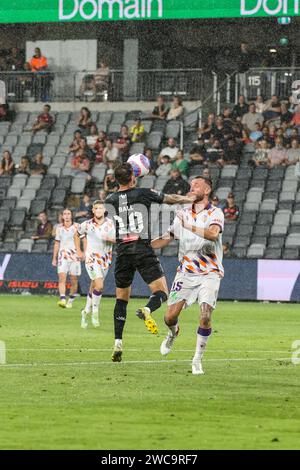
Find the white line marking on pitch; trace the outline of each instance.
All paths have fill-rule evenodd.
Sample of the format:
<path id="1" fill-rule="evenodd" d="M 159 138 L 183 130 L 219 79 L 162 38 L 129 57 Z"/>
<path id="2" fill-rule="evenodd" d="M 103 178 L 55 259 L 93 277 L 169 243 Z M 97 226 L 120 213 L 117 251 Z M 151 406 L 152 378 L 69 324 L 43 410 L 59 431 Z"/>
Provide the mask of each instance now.
<path id="1" fill-rule="evenodd" d="M 4 341 L 0 341 L 0 365 L 5 365 L 6 363 L 6 346 Z"/>
<path id="2" fill-rule="evenodd" d="M 113 348 L 83 348 L 77 347 L 79 348 L 7 348 L 6 351 L 34 352 L 95 352 L 104 352 L 111 351 Z M 221 352 L 234 354 L 237 353 L 242 353 L 246 354 L 251 353 L 284 353 L 291 352 L 288 350 L 236 350 L 214 349 L 210 349 L 208 353 L 217 353 Z M 156 349 L 133 349 L 129 348 L 125 350 L 128 352 L 158 352 L 158 348 Z M 194 352 L 194 349 L 176 349 L 176 352 Z"/>
<path id="3" fill-rule="evenodd" d="M 116 364 L 109 361 L 98 361 L 92 362 L 62 362 L 42 363 L 12 364 L 0 365 L 0 369 L 3 368 L 12 368 L 35 367 L 54 367 L 58 366 L 62 367 L 77 366 L 85 366 L 110 365 L 116 366 Z M 175 360 L 161 360 L 129 361 L 124 361 L 120 363 L 120 365 L 137 364 L 179 364 L 190 363 L 191 360 Z M 215 359 L 205 359 L 205 362 L 258 362 L 271 360 L 264 358 L 221 358 Z M 286 358 L 272 358 L 271 361 L 290 361 L 290 357 Z"/>

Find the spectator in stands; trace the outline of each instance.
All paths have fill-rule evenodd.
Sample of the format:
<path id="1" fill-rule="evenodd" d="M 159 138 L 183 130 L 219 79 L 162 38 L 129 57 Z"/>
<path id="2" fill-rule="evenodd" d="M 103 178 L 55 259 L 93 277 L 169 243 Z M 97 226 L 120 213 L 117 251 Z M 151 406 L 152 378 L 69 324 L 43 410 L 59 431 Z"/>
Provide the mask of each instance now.
<path id="1" fill-rule="evenodd" d="M 95 96 L 96 100 L 98 96 L 98 95 L 103 93 L 106 92 L 108 93 L 109 83 L 109 78 L 110 70 L 108 64 L 103 58 L 100 63 L 100 67 L 98 68 L 94 74 L 93 81 L 93 85 Z M 106 98 L 107 100 L 107 95 Z"/>
<path id="2" fill-rule="evenodd" d="M 0 97 L 0 122 L 9 121 L 11 120 L 11 116 L 9 111 L 9 107 L 5 99 L 6 98 Z"/>
<path id="3" fill-rule="evenodd" d="M 46 212 L 41 212 L 37 217 L 40 222 L 38 225 L 37 229 L 36 234 L 31 237 L 31 239 L 35 240 L 44 239 L 48 240 L 52 238 L 52 233 L 53 229 L 52 225 L 48 220 L 48 218 Z"/>
<path id="4" fill-rule="evenodd" d="M 215 195 L 214 197 L 213 195 L 212 201 L 212 205 L 215 207 L 219 208 L 221 207 L 221 203 L 219 197 Z"/>
<path id="5" fill-rule="evenodd" d="M 194 143 L 194 144 L 190 150 L 189 155 L 189 166 L 191 170 L 194 166 L 196 166 L 201 165 L 205 159 L 206 157 L 206 151 L 204 141 L 202 137 L 198 137 L 198 141 Z"/>
<path id="6" fill-rule="evenodd" d="M 180 149 L 176 146 L 176 142 L 174 138 L 169 138 L 167 147 L 163 148 L 158 158 L 158 163 L 160 163 L 161 158 L 167 155 L 169 156 L 171 160 L 174 160 L 179 150 Z"/>
<path id="7" fill-rule="evenodd" d="M 241 121 L 243 116 L 248 112 L 249 108 L 248 104 L 246 102 L 244 94 L 239 96 L 238 104 L 235 105 L 233 110 L 232 115 L 233 119 L 239 120 Z"/>
<path id="8" fill-rule="evenodd" d="M 89 134 L 91 125 L 92 125 L 91 114 L 90 110 L 86 107 L 82 107 L 80 111 L 80 115 L 78 120 L 77 123 L 83 135 L 87 135 Z"/>
<path id="9" fill-rule="evenodd" d="M 258 143 L 259 142 L 263 140 L 267 141 L 268 144 L 271 144 L 270 138 L 269 127 L 265 126 L 262 129 L 262 137 L 258 139 Z"/>
<path id="10" fill-rule="evenodd" d="M 46 71 L 48 68 L 48 62 L 46 57 L 42 55 L 41 50 L 39 47 L 35 48 L 35 53 L 31 59 L 30 61 L 31 71 L 34 72 L 39 72 Z"/>
<path id="11" fill-rule="evenodd" d="M 98 192 L 98 198 L 96 199 L 100 199 L 99 200 L 104 202 L 106 200 L 107 194 L 105 190 L 104 189 L 100 189 Z"/>
<path id="12" fill-rule="evenodd" d="M 234 125 L 234 120 L 232 117 L 232 109 L 229 107 L 225 107 L 220 117 L 221 117 L 223 121 L 224 127 L 230 130 L 231 130 L 233 125 Z"/>
<path id="13" fill-rule="evenodd" d="M 122 125 L 121 128 L 120 134 L 115 145 L 115 146 L 119 151 L 119 155 L 122 162 L 126 162 L 129 156 L 129 152 L 130 148 L 131 140 L 129 133 L 128 126 L 126 125 Z"/>
<path id="14" fill-rule="evenodd" d="M 88 173 L 90 169 L 91 163 L 84 149 L 81 147 L 79 151 L 73 157 L 71 160 L 72 175 L 75 176 L 79 175 L 88 174 Z"/>
<path id="15" fill-rule="evenodd" d="M 223 118 L 220 116 L 219 115 L 216 119 L 215 123 L 215 127 L 212 133 L 213 137 L 221 141 L 223 141 L 224 140 L 227 133 L 228 133 L 228 129 L 226 127 L 225 129 Z"/>
<path id="16" fill-rule="evenodd" d="M 224 150 L 221 145 L 220 141 L 217 139 L 211 138 L 210 143 L 207 147 L 206 152 L 206 157 L 204 161 L 204 165 L 209 167 L 214 166 L 219 166 L 219 165 L 218 161 L 223 160 L 224 154 Z"/>
<path id="17" fill-rule="evenodd" d="M 292 125 L 298 127 L 299 129 L 300 125 L 300 104 L 296 109 L 296 110 L 292 118 L 291 123 Z"/>
<path id="18" fill-rule="evenodd" d="M 90 194 L 86 193 L 83 196 L 79 206 L 78 210 L 75 214 L 75 218 L 76 222 L 81 223 L 91 217 L 92 213 L 92 206 Z"/>
<path id="19" fill-rule="evenodd" d="M 228 220 L 237 220 L 239 216 L 239 208 L 235 203 L 234 195 L 231 191 L 228 195 L 226 204 L 223 209 L 225 219 Z"/>
<path id="20" fill-rule="evenodd" d="M 187 161 L 187 160 L 184 159 L 184 154 L 182 150 L 179 150 L 176 155 L 175 160 L 172 165 L 172 169 L 178 169 L 183 176 L 187 177 L 189 173 L 189 165 Z"/>
<path id="21" fill-rule="evenodd" d="M 249 112 L 243 115 L 242 119 L 242 123 L 245 129 L 253 133 L 256 129 L 256 123 L 258 123 L 262 125 L 264 121 L 263 115 L 259 113 L 256 112 L 256 107 L 254 103 L 251 103 L 249 107 Z"/>
<path id="22" fill-rule="evenodd" d="M 131 127 L 130 131 L 131 141 L 134 143 L 138 142 L 142 142 L 144 138 L 145 130 L 140 117 L 138 117 L 135 121 L 134 125 Z"/>
<path id="23" fill-rule="evenodd" d="M 11 176 L 15 173 L 14 172 L 15 165 L 10 152 L 8 151 L 4 151 L 2 159 L 0 166 L 0 176 Z"/>
<path id="24" fill-rule="evenodd" d="M 21 71 L 23 70 L 24 58 L 23 53 L 22 55 L 17 47 L 12 47 L 10 51 L 10 52 L 6 58 L 6 62 L 7 70 L 12 71 Z"/>
<path id="25" fill-rule="evenodd" d="M 259 94 L 256 98 L 255 103 L 254 102 L 256 109 L 256 113 L 262 114 L 265 110 L 266 110 L 267 106 L 264 102 L 263 97 L 260 95 Z"/>
<path id="26" fill-rule="evenodd" d="M 189 184 L 186 180 L 182 178 L 180 171 L 177 169 L 173 169 L 171 172 L 171 176 L 170 178 L 165 185 L 163 189 L 163 193 L 168 194 L 172 194 L 185 195 L 189 192 L 190 188 Z"/>
<path id="27" fill-rule="evenodd" d="M 264 120 L 269 122 L 270 123 L 274 120 L 280 119 L 281 111 L 281 104 L 277 96 L 273 95 L 271 99 L 266 103 L 266 109 L 263 114 Z"/>
<path id="28" fill-rule="evenodd" d="M 289 139 L 290 145 L 292 141 L 293 140 L 297 140 L 299 144 L 300 142 L 300 140 L 298 128 L 293 128 L 291 131 L 291 133 Z"/>
<path id="29" fill-rule="evenodd" d="M 291 124 L 294 114 L 289 111 L 286 104 L 285 103 L 281 103 L 281 114 L 280 118 L 281 120 L 281 124 L 286 123 L 287 123 L 288 127 Z"/>
<path id="30" fill-rule="evenodd" d="M 153 119 L 166 120 L 169 111 L 169 107 L 166 105 L 165 101 L 165 97 L 162 95 L 158 95 L 157 98 L 157 103 L 152 112 L 152 114 L 151 116 Z"/>
<path id="31" fill-rule="evenodd" d="M 107 164 L 112 168 L 117 165 L 117 164 L 119 160 L 119 150 L 115 145 L 114 147 L 112 139 L 107 139 L 106 144 L 106 148 L 104 149 L 103 156 L 103 162 Z"/>
<path id="32" fill-rule="evenodd" d="M 300 162 L 300 150 L 298 140 L 294 139 L 291 143 L 291 148 L 288 149 L 286 153 L 286 162 L 287 166 L 295 165 L 296 163 Z"/>
<path id="33" fill-rule="evenodd" d="M 59 225 L 63 224 L 63 211 L 60 211 L 57 216 L 57 223 L 53 225 L 52 232 L 52 237 L 50 238 L 55 238 L 56 236 L 56 231 Z"/>
<path id="34" fill-rule="evenodd" d="M 246 73 L 249 69 L 251 67 L 252 59 L 252 55 L 249 50 L 248 45 L 246 42 L 242 42 L 240 46 L 240 52 L 238 56 L 238 68 L 240 87 L 240 92 L 246 96 L 247 90 L 246 77 Z"/>
<path id="35" fill-rule="evenodd" d="M 276 166 L 282 165 L 284 166 L 286 162 L 286 151 L 283 145 L 282 139 L 278 136 L 275 140 L 275 147 L 270 150 L 268 161 L 268 166 L 270 169 Z"/>
<path id="36" fill-rule="evenodd" d="M 206 122 L 198 131 L 198 136 L 199 138 L 204 140 L 204 142 L 209 140 L 215 129 L 215 125 L 216 117 L 214 113 L 210 113 L 212 114 L 209 114 Z"/>
<path id="37" fill-rule="evenodd" d="M 98 141 L 96 145 L 94 151 L 95 149 L 95 164 L 105 163 L 104 162 L 104 157 L 105 143 L 102 141 Z"/>
<path id="38" fill-rule="evenodd" d="M 282 139 L 283 145 L 284 147 L 288 147 L 290 143 L 290 139 L 287 137 L 283 127 L 279 127 L 276 131 L 276 137 L 280 137 Z"/>
<path id="39" fill-rule="evenodd" d="M 251 141 L 254 142 L 258 141 L 259 139 L 263 137 L 263 134 L 261 129 L 261 125 L 258 121 L 255 125 L 255 130 L 251 132 L 249 136 Z"/>
<path id="40" fill-rule="evenodd" d="M 164 155 L 160 161 L 161 162 L 156 170 L 156 175 L 159 176 L 168 176 L 170 173 L 172 169 L 172 166 L 170 157 L 168 155 Z"/>
<path id="41" fill-rule="evenodd" d="M 43 113 L 40 114 L 37 119 L 35 123 L 31 129 L 28 130 L 34 133 L 43 130 L 47 131 L 48 133 L 51 132 L 53 124 L 54 124 L 54 119 L 52 115 L 50 114 L 51 108 L 51 106 L 47 104 L 48 105 L 44 105 L 43 109 Z"/>
<path id="42" fill-rule="evenodd" d="M 181 98 L 177 96 L 174 96 L 173 98 L 171 107 L 167 115 L 167 121 L 174 120 L 181 118 L 183 115 L 184 109 L 183 107 Z"/>
<path id="43" fill-rule="evenodd" d="M 118 191 L 119 185 L 115 177 L 115 173 L 113 169 L 108 169 L 107 173 L 104 180 L 104 191 L 108 194 Z"/>
<path id="44" fill-rule="evenodd" d="M 80 141 L 82 138 L 82 134 L 80 130 L 76 130 L 74 133 L 74 138 L 72 142 L 69 147 L 69 151 L 73 153 L 76 153 L 80 148 Z"/>
<path id="45" fill-rule="evenodd" d="M 90 128 L 90 132 L 88 136 L 86 137 L 87 145 L 91 150 L 94 150 L 94 148 L 99 137 L 98 132 L 97 126 L 94 124 L 92 124 Z"/>
<path id="46" fill-rule="evenodd" d="M 211 176 L 211 172 L 209 168 L 204 168 L 202 172 L 202 175 L 203 177 L 211 179 L 212 178 Z"/>
<path id="47" fill-rule="evenodd" d="M 296 101 L 295 103 L 295 99 L 293 95 L 290 95 L 288 99 L 288 110 L 293 114 L 295 113 L 297 106 Z"/>
<path id="48" fill-rule="evenodd" d="M 150 169 L 149 173 L 153 175 L 155 172 L 156 164 L 155 166 L 155 161 L 154 161 L 152 149 L 148 148 L 146 148 L 144 152 L 145 155 L 148 159 L 150 163 Z"/>
<path id="49" fill-rule="evenodd" d="M 31 165 L 31 175 L 45 175 L 47 172 L 48 167 L 43 162 L 43 155 L 40 153 L 38 153 L 35 157 L 33 162 Z"/>
<path id="50" fill-rule="evenodd" d="M 24 174 L 29 176 L 31 171 L 30 170 L 30 163 L 28 157 L 25 156 L 21 158 L 20 163 L 16 170 L 16 174 Z"/>
<path id="51" fill-rule="evenodd" d="M 249 161 L 249 165 L 255 167 L 264 166 L 262 167 L 267 167 L 269 155 L 270 151 L 268 143 L 266 140 L 262 140 L 258 142 L 257 143 L 255 152 L 253 156 Z"/>
<path id="52" fill-rule="evenodd" d="M 226 257 L 231 257 L 231 250 L 230 245 L 227 241 L 225 244 L 224 242 L 222 246 L 223 248 L 223 256 Z"/>
<path id="53" fill-rule="evenodd" d="M 245 129 L 243 129 L 242 132 L 242 136 L 241 140 L 244 145 L 251 144 L 252 142 L 251 140 L 249 131 Z"/>
<path id="54" fill-rule="evenodd" d="M 238 165 L 240 161 L 241 155 L 241 150 L 240 146 L 236 143 L 234 139 L 229 139 L 227 145 L 226 149 L 223 154 L 221 159 L 218 160 L 218 164 L 222 167 L 226 166 L 227 165 Z"/>
<path id="55" fill-rule="evenodd" d="M 80 156 L 86 158 L 91 162 L 93 161 L 95 156 L 93 151 L 88 147 L 87 142 L 87 138 L 82 136 L 79 142 L 79 149 L 76 151 L 75 156 L 79 157 Z"/>

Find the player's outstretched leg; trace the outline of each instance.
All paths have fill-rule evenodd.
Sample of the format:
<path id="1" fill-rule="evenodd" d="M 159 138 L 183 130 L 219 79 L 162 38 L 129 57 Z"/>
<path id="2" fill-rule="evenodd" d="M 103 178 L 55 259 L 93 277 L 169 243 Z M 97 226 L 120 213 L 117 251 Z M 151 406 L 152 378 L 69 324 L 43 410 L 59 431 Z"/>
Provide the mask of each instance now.
<path id="1" fill-rule="evenodd" d="M 163 356 L 165 356 L 169 354 L 177 337 L 179 333 L 179 327 L 178 318 L 181 312 L 183 307 L 184 307 L 185 301 L 181 301 L 173 305 L 169 305 L 168 310 L 166 314 L 164 319 L 167 326 L 169 330 L 166 337 L 161 344 L 160 351 Z"/>
<path id="2" fill-rule="evenodd" d="M 153 334 L 158 334 L 158 328 L 156 323 L 153 317 L 152 318 L 152 313 L 160 308 L 162 304 L 167 300 L 168 296 L 168 292 L 166 280 L 164 277 L 148 285 L 151 289 L 152 293 L 146 306 L 141 308 L 137 310 L 136 315 L 142 320 L 143 320 L 149 332 Z"/>
<path id="3" fill-rule="evenodd" d="M 88 327 L 87 316 L 91 313 L 92 307 L 92 296 L 93 286 L 92 288 L 93 283 L 91 283 L 90 289 L 88 295 L 87 294 L 86 304 L 84 308 L 81 312 L 81 328 L 85 329 Z"/>
<path id="4" fill-rule="evenodd" d="M 63 307 L 61 308 L 66 308 L 67 303 L 66 300 L 66 285 L 67 275 L 64 273 L 60 273 L 58 274 L 59 280 L 59 289 L 60 299 L 58 302 L 58 306 Z"/>
<path id="5" fill-rule="evenodd" d="M 102 295 L 102 290 L 100 290 L 94 289 L 92 293 L 92 323 L 95 328 L 99 327 L 100 326 L 99 319 L 99 308 Z"/>
<path id="6" fill-rule="evenodd" d="M 193 375 L 200 375 L 204 374 L 202 366 L 202 360 L 206 347 L 209 338 L 212 332 L 211 323 L 211 317 L 213 309 L 211 306 L 205 303 L 201 303 L 200 325 L 197 331 L 197 335 L 196 346 L 195 354 L 192 363 L 192 371 Z"/>
<path id="7" fill-rule="evenodd" d="M 71 288 L 69 297 L 68 301 L 66 305 L 66 308 L 70 309 L 73 307 L 73 303 L 76 297 L 76 296 L 78 289 L 78 277 L 73 275 L 71 275 Z"/>
<path id="8" fill-rule="evenodd" d="M 112 356 L 112 362 L 121 362 L 122 358 L 122 342 L 123 332 L 126 320 L 127 314 L 127 309 L 128 301 L 123 300 L 117 298 L 114 310 L 114 323 L 115 341 L 114 348 Z"/>

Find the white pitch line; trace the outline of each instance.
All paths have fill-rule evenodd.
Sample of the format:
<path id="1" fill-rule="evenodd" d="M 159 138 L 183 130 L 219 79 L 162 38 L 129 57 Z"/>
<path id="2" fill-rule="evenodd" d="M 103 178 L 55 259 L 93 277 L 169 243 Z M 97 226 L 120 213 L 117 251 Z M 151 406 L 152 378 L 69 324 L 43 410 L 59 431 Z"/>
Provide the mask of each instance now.
<path id="1" fill-rule="evenodd" d="M 112 351 L 112 348 L 83 348 L 77 347 L 79 348 L 6 348 L 6 351 L 35 352 L 107 352 Z M 217 353 L 221 352 L 226 353 L 233 353 L 231 354 L 240 353 L 248 354 L 257 353 L 270 353 L 274 354 L 279 353 L 288 353 L 293 352 L 288 350 L 234 350 L 216 349 L 214 350 L 210 349 L 208 353 Z M 158 352 L 158 348 L 156 349 L 133 349 L 129 348 L 125 350 L 128 352 Z M 176 349 L 176 352 L 194 352 L 194 349 Z"/>
<path id="2" fill-rule="evenodd" d="M 62 362 L 42 363 L 12 364 L 0 365 L 0 371 L 2 367 L 3 368 L 15 368 L 38 367 L 55 367 L 86 366 L 107 365 L 116 366 L 116 363 L 109 361 L 96 361 L 94 362 Z M 191 360 L 157 360 L 135 361 L 124 361 L 118 364 L 120 365 L 137 364 L 178 364 L 191 363 Z M 205 362 L 265 362 L 270 360 L 270 358 L 219 358 L 215 359 L 205 359 Z M 289 361 L 292 359 L 289 357 L 287 358 L 272 358 L 271 361 Z"/>

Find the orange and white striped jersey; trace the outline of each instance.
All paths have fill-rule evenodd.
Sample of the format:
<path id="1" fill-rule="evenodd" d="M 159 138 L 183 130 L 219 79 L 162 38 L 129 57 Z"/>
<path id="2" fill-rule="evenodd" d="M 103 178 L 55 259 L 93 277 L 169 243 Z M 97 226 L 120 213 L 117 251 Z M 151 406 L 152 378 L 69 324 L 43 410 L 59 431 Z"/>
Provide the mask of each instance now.
<path id="1" fill-rule="evenodd" d="M 213 225 L 218 225 L 221 230 L 217 241 L 214 242 L 215 248 L 210 255 L 203 253 L 202 247 L 204 242 L 204 238 L 197 235 L 182 227 L 178 217 L 175 217 L 172 227 L 170 227 L 170 233 L 177 239 L 179 239 L 179 257 L 180 265 L 176 271 L 191 274 L 195 274 L 206 275 L 211 272 L 216 272 L 223 277 L 224 273 L 224 269 L 222 263 L 223 257 L 222 234 L 224 227 L 224 215 L 222 210 L 209 204 L 204 210 L 197 214 L 192 206 L 182 210 L 185 220 L 189 223 L 203 229 L 207 229 Z"/>
<path id="2" fill-rule="evenodd" d="M 113 244 L 106 240 L 115 240 L 116 236 L 114 224 L 112 220 L 106 217 L 104 222 L 100 227 L 93 218 L 84 222 L 79 226 L 78 231 L 79 235 L 86 236 L 87 243 L 86 252 L 86 263 L 91 264 L 95 262 L 105 269 L 108 269 L 112 261 L 112 250 Z"/>
<path id="3" fill-rule="evenodd" d="M 64 226 L 64 224 L 57 225 L 56 231 L 55 240 L 60 243 L 59 250 L 59 255 L 58 255 L 60 259 L 64 259 L 70 261 L 78 261 L 74 240 L 74 236 L 78 229 L 78 224 L 74 223 L 69 227 Z"/>

